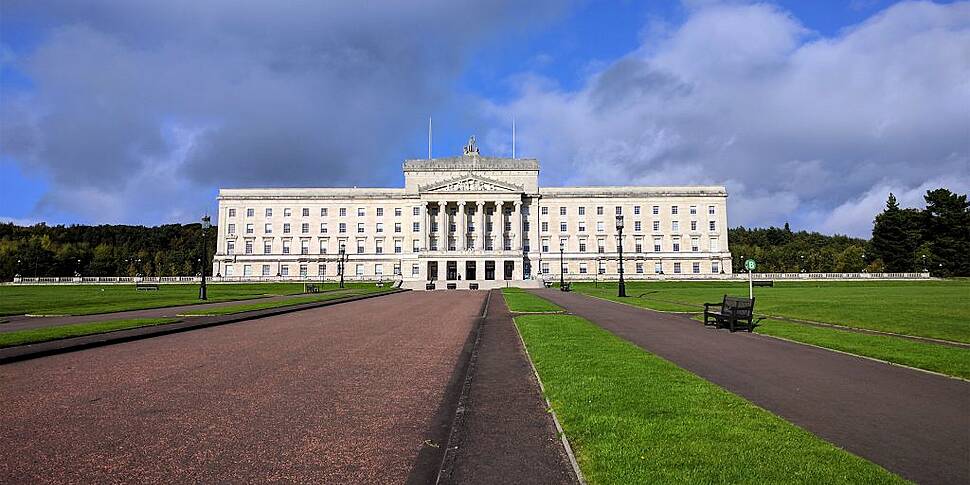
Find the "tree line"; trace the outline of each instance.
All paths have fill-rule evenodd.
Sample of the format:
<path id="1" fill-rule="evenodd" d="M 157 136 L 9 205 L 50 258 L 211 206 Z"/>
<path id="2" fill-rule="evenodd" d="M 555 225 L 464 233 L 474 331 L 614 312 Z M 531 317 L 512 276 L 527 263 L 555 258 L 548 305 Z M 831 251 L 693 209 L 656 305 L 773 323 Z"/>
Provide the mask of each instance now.
<path id="1" fill-rule="evenodd" d="M 926 191 L 926 209 L 900 208 L 894 194 L 889 194 L 886 209 L 875 217 L 871 240 L 838 235 L 824 235 L 816 232 L 792 231 L 786 222 L 785 227 L 751 228 L 740 227 L 728 230 L 729 243 L 735 272 L 742 272 L 744 259 L 755 259 L 759 272 L 910 272 L 927 270 L 938 276 L 970 276 L 970 206 L 965 195 L 957 195 L 945 189 Z M 115 225 L 85 226 L 49 226 L 41 224 L 26 227 L 0 223 L 0 280 L 10 281 L 16 273 L 25 276 L 69 276 L 77 273 L 87 276 L 181 276 L 199 274 L 202 266 L 202 230 L 200 224 L 173 224 L 154 227 Z M 206 268 L 215 251 L 217 230 L 214 225 L 207 234 Z"/>

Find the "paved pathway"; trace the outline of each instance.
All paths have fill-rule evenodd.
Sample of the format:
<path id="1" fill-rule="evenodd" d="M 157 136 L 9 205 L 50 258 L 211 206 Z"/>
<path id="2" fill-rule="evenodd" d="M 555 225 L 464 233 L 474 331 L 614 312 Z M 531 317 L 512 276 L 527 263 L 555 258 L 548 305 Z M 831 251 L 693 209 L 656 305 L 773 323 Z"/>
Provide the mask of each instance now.
<path id="1" fill-rule="evenodd" d="M 440 484 L 576 484 L 577 480 L 544 400 L 500 290 L 492 290 L 486 318 L 483 323 L 469 391 L 465 404 L 464 424 L 457 430 L 458 443 L 448 443 L 458 447 L 453 468 L 442 476 Z"/>
<path id="2" fill-rule="evenodd" d="M 139 483 L 206 482 L 398 483 L 419 478 L 412 473 L 432 424 L 446 398 L 448 385 L 470 332 L 480 318 L 485 292 L 450 292 L 446 298 L 436 293 L 408 292 L 378 298 L 19 362 L 0 367 L 0 483 Z"/>
<path id="3" fill-rule="evenodd" d="M 554 289 L 542 289 L 536 293 L 624 338 L 645 349 L 744 397 L 831 442 L 918 483 L 927 484 L 970 484 L 970 383 L 759 335 L 713 330 L 680 315 L 662 313 L 585 296 L 575 292 L 564 293 Z"/>

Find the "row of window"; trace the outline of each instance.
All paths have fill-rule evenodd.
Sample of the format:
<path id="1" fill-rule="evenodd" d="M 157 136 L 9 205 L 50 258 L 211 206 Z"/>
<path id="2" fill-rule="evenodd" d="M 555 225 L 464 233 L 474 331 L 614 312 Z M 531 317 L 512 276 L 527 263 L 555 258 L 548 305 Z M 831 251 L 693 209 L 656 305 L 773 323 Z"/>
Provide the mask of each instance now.
<path id="1" fill-rule="evenodd" d="M 690 262 L 690 273 L 695 274 L 700 274 L 706 269 L 712 274 L 718 274 L 722 270 L 719 261 L 712 261 L 708 262 Z M 673 274 L 684 274 L 684 263 L 680 262 L 673 262 Z M 636 262 L 634 266 L 634 272 L 637 274 L 645 274 L 645 262 Z M 578 274 L 589 274 L 589 263 L 580 262 L 578 265 Z M 663 274 L 662 262 L 653 262 L 653 274 Z M 606 263 L 601 261 L 597 266 L 597 274 L 606 274 Z M 564 274 L 570 274 L 573 263 L 562 263 L 562 270 Z M 550 263 L 543 261 L 541 270 L 543 274 L 550 274 Z"/>
<path id="2" fill-rule="evenodd" d="M 328 265 L 325 263 L 317 265 L 317 272 L 315 276 L 323 277 L 330 276 L 336 276 L 340 273 L 337 264 L 331 264 L 328 274 Z M 291 276 L 290 264 L 279 264 L 277 270 L 277 276 Z M 273 276 L 271 265 L 267 264 L 258 265 L 259 276 Z M 257 276 L 254 272 L 255 266 L 250 264 L 244 264 L 242 267 L 242 276 L 250 277 Z M 299 276 L 304 277 L 309 276 L 309 264 L 302 264 L 296 265 Z M 241 276 L 236 274 L 236 266 L 232 264 L 227 264 L 224 269 L 226 277 Z M 381 277 L 384 273 L 384 266 L 381 262 L 373 265 L 373 275 Z M 365 264 L 354 264 L 354 274 L 357 276 L 364 276 Z M 397 276 L 401 275 L 401 268 L 400 263 L 394 263 L 392 268 L 393 274 Z M 415 264 L 412 267 L 412 275 L 417 276 L 420 270 L 419 265 Z"/>
<path id="3" fill-rule="evenodd" d="M 670 206 L 670 215 L 678 215 L 680 211 L 680 206 L 676 205 Z M 698 207 L 695 205 L 689 205 L 688 210 L 690 215 L 697 215 Z M 654 215 L 660 215 L 660 205 L 653 205 L 650 212 Z M 581 216 L 586 215 L 586 207 L 580 205 L 577 209 L 577 214 Z M 595 207 L 596 215 L 604 215 L 605 210 L 603 205 Z M 633 215 L 641 215 L 641 205 L 633 205 Z M 708 215 L 716 215 L 716 205 L 708 205 Z M 614 211 L 615 215 L 623 215 L 623 206 L 615 206 Z M 559 206 L 559 214 L 563 216 L 567 215 L 567 206 Z M 541 207 L 540 211 L 541 215 L 548 215 L 549 211 L 549 207 Z"/>
<path id="4" fill-rule="evenodd" d="M 360 206 L 356 211 L 358 217 L 365 217 L 368 209 Z M 678 215 L 681 207 L 673 204 L 670 208 L 670 215 Z M 339 207 L 338 212 L 338 217 L 346 217 L 348 212 L 347 207 Z M 687 212 L 691 215 L 698 215 L 698 206 L 690 205 Z M 255 217 L 256 210 L 252 208 L 245 208 L 246 217 Z M 395 207 L 392 214 L 396 217 L 401 217 L 403 213 L 403 208 Z M 301 217 L 310 217 L 311 208 L 301 208 Z M 385 212 L 383 207 L 377 207 L 374 214 L 378 217 L 383 217 Z M 708 205 L 707 210 L 709 215 L 716 215 L 716 205 Z M 577 213 L 581 216 L 586 215 L 587 206 L 578 206 Z M 659 215 L 661 206 L 653 205 L 650 210 L 653 215 Z M 604 206 L 595 206 L 596 215 L 604 215 L 605 211 Z M 273 217 L 273 208 L 264 208 L 264 217 Z M 292 217 L 292 208 L 283 208 L 283 217 Z M 236 217 L 237 208 L 228 208 L 228 218 Z M 633 215 L 641 215 L 641 205 L 633 205 Z M 623 206 L 614 206 L 615 215 L 623 215 Z M 549 206 L 544 206 L 539 210 L 542 215 L 549 215 Z M 420 216 L 420 206 L 414 206 L 411 215 Z M 323 207 L 319 209 L 321 216 L 328 216 L 329 208 Z M 563 216 L 567 215 L 567 206 L 561 206 L 558 213 Z M 528 214 L 528 206 L 523 206 L 523 213 Z M 458 210 L 452 209 L 450 214 L 454 215 Z M 511 209 L 506 209 L 505 214 L 511 214 Z M 486 213 L 491 214 L 493 209 L 489 208 Z"/>
<path id="5" fill-rule="evenodd" d="M 255 208 L 245 208 L 246 217 L 255 217 Z M 403 213 L 403 208 L 397 207 L 392 210 L 395 217 L 401 217 Z M 375 210 L 376 217 L 384 217 L 384 208 L 378 206 Z M 264 208 L 264 217 L 273 217 L 273 208 Z M 337 209 L 340 217 L 347 217 L 347 208 L 342 207 Z M 283 208 L 283 217 L 292 217 L 292 209 L 288 208 Z M 228 208 L 228 217 L 232 218 L 236 216 L 237 208 Z M 302 217 L 310 217 L 310 208 L 302 208 L 301 213 Z M 362 217 L 366 216 L 366 208 L 357 208 L 357 216 Z M 320 216 L 328 216 L 329 212 L 329 208 L 324 207 L 320 209 Z M 413 207 L 412 212 L 414 216 L 420 215 L 420 207 Z"/>
<path id="6" fill-rule="evenodd" d="M 670 249 L 673 252 L 681 252 L 681 237 L 672 235 Z M 708 251 L 712 252 L 716 252 L 720 251 L 719 244 L 720 239 L 712 236 L 709 240 Z M 644 242 L 642 238 L 635 238 L 632 253 L 644 253 Z M 659 236 L 653 238 L 653 252 L 663 252 L 663 237 Z M 690 252 L 700 252 L 700 237 L 692 237 L 690 240 Z M 605 238 L 597 239 L 597 253 L 606 253 L 606 242 Z M 579 239 L 578 248 L 578 252 L 584 253 L 588 251 L 586 239 Z M 550 240 L 546 238 L 542 240 L 541 248 L 542 252 L 550 252 Z M 560 240 L 560 248 L 564 251 L 572 251 L 568 243 L 568 239 L 564 238 Z"/>
<path id="7" fill-rule="evenodd" d="M 680 221 L 671 221 L 671 231 L 675 233 L 681 231 Z M 708 232 L 717 232 L 717 222 L 711 219 L 708 223 Z M 604 221 L 596 221 L 596 232 L 605 232 L 606 226 Z M 586 221 L 579 221 L 577 224 L 577 232 L 587 232 Z M 633 232 L 642 232 L 642 221 L 634 221 Z M 562 220 L 559 224 L 559 232 L 568 232 L 568 223 Z M 691 220 L 689 224 L 689 231 L 698 231 L 698 221 Z M 661 230 L 660 225 L 660 221 L 652 221 L 652 228 L 653 232 L 658 232 Z M 549 232 L 549 222 L 543 221 L 540 228 L 542 232 Z"/>

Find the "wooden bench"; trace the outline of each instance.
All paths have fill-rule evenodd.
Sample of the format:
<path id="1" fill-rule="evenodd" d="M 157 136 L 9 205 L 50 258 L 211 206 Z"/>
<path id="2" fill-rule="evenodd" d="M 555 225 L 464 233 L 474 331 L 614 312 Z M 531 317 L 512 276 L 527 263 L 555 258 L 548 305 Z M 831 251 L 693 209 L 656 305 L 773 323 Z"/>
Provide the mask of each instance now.
<path id="1" fill-rule="evenodd" d="M 571 283 L 569 282 L 564 282 L 561 287 L 561 291 L 567 292 L 571 291 Z"/>
<path id="2" fill-rule="evenodd" d="M 156 291 L 159 290 L 159 285 L 156 283 L 144 283 L 138 282 L 140 283 L 136 283 L 136 291 L 148 290 L 152 290 Z"/>
<path id="3" fill-rule="evenodd" d="M 426 290 L 434 290 L 436 289 L 436 285 L 433 283 L 426 283 Z"/>
<path id="4" fill-rule="evenodd" d="M 773 287 L 773 280 L 754 280 L 756 281 L 752 281 L 752 286 L 757 287 Z"/>
<path id="5" fill-rule="evenodd" d="M 321 289 L 317 284 L 311 284 L 305 284 L 304 287 L 304 293 L 318 293 L 322 290 Z"/>
<path id="6" fill-rule="evenodd" d="M 551 288 L 552 286 L 552 282 L 547 280 L 544 280 L 543 282 L 543 286 L 546 288 Z"/>
<path id="7" fill-rule="evenodd" d="M 732 297 L 725 294 L 721 303 L 704 303 L 704 325 L 713 325 L 719 328 L 728 328 L 732 332 L 740 329 L 744 329 L 751 333 L 753 329 L 762 318 L 753 322 L 753 311 L 755 300 L 754 298 Z"/>

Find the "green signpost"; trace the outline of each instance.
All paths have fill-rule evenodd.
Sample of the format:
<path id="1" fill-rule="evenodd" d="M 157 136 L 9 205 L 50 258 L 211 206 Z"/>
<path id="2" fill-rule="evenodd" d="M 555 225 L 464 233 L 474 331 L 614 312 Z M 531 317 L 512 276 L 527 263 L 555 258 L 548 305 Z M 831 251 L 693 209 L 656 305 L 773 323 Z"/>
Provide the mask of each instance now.
<path id="1" fill-rule="evenodd" d="M 747 259 L 744 264 L 744 267 L 747 269 L 749 278 L 749 298 L 753 298 L 753 290 L 752 275 L 752 271 L 756 268 L 756 264 L 755 260 L 751 259 Z"/>

